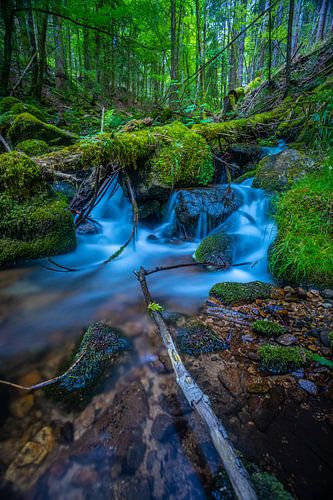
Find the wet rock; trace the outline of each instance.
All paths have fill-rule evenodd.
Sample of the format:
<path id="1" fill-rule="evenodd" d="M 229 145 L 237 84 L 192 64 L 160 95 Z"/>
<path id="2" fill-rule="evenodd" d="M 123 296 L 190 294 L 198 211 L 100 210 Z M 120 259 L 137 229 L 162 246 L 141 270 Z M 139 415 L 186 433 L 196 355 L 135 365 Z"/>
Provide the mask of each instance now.
<path id="1" fill-rule="evenodd" d="M 177 196 L 175 209 L 176 219 L 174 230 L 174 236 L 187 239 L 193 239 L 197 233 L 204 236 L 227 219 L 230 214 L 239 207 L 241 202 L 239 196 L 227 187 L 223 188 L 219 187 L 194 189 L 188 190 L 180 190 Z"/>
<path id="2" fill-rule="evenodd" d="M 251 342 L 256 341 L 254 340 L 256 339 L 249 334 L 244 334 L 246 335 L 242 335 L 242 338 L 241 336 L 243 342 Z"/>
<path id="3" fill-rule="evenodd" d="M 168 325 L 176 327 L 184 326 L 184 325 L 188 319 L 188 315 L 178 312 L 168 312 L 166 311 L 162 313 L 163 318 Z"/>
<path id="4" fill-rule="evenodd" d="M 324 289 L 321 293 L 322 296 L 326 299 L 328 299 L 333 300 L 333 289 Z"/>
<path id="5" fill-rule="evenodd" d="M 232 262 L 233 250 L 232 252 L 234 238 L 222 232 L 217 232 L 210 235 L 203 239 L 199 246 L 196 250 L 194 255 L 194 259 L 198 262 L 208 264 L 213 264 L 219 266 L 226 266 Z"/>
<path id="6" fill-rule="evenodd" d="M 292 372 L 291 371 L 291 375 L 295 377 L 296 378 L 302 378 L 304 377 L 304 373 L 305 373 L 304 369 L 300 369 L 296 370 Z"/>
<path id="7" fill-rule="evenodd" d="M 193 356 L 197 356 L 203 353 L 207 353 L 223 351 L 227 348 L 226 342 L 218 337 L 213 329 L 213 328 L 198 320 L 191 320 L 182 328 L 177 331 L 177 336 L 176 340 L 180 350 L 186 354 Z"/>
<path id="8" fill-rule="evenodd" d="M 10 411 L 13 416 L 17 418 L 22 418 L 29 413 L 32 408 L 34 404 L 34 397 L 32 394 L 28 394 L 23 396 L 16 399 L 10 403 Z"/>
<path id="9" fill-rule="evenodd" d="M 298 385 L 305 391 L 309 394 L 313 396 L 317 396 L 318 394 L 318 390 L 317 385 L 313 382 L 309 380 L 304 379 L 300 379 L 298 382 Z"/>
<path id="10" fill-rule="evenodd" d="M 287 149 L 278 154 L 263 158 L 259 163 L 253 183 L 253 187 L 265 189 L 272 191 L 281 191 L 287 187 L 290 183 L 302 178 L 308 172 L 314 168 L 316 162 L 303 153 L 292 149 Z"/>
<path id="11" fill-rule="evenodd" d="M 75 188 L 70 182 L 64 181 L 60 181 L 59 182 L 55 182 L 52 186 L 54 190 L 58 192 L 63 194 L 69 201 L 74 197 L 76 193 L 76 189 Z"/>
<path id="12" fill-rule="evenodd" d="M 86 220 L 79 225 L 77 229 L 77 233 L 81 235 L 91 235 L 98 234 L 102 232 L 102 226 L 98 222 L 90 220 Z"/>
<path id="13" fill-rule="evenodd" d="M 280 336 L 275 340 L 278 342 L 278 343 L 285 346 L 289 346 L 293 345 L 297 342 L 297 338 L 294 335 L 290 334 L 285 334 Z"/>
<path id="14" fill-rule="evenodd" d="M 158 399 L 161 409 L 168 413 L 169 415 L 176 416 L 181 416 L 190 413 L 192 410 L 184 396 L 179 396 L 178 398 L 176 394 L 161 394 Z"/>
<path id="15" fill-rule="evenodd" d="M 138 215 L 139 220 L 159 220 L 161 216 L 161 205 L 159 201 L 154 199 L 151 199 L 146 201 L 140 202 L 139 206 Z"/>
<path id="16" fill-rule="evenodd" d="M 249 163 L 256 163 L 260 160 L 261 154 L 261 148 L 256 145 L 238 143 L 230 146 L 229 152 L 232 156 L 232 160 L 242 167 Z"/>
<path id="17" fill-rule="evenodd" d="M 149 234 L 146 239 L 147 241 L 152 242 L 159 242 L 160 240 L 160 239 L 157 235 L 153 234 Z"/>
<path id="18" fill-rule="evenodd" d="M 265 432 L 280 412 L 280 406 L 284 400 L 284 390 L 282 386 L 277 385 L 272 388 L 269 398 L 258 395 L 259 396 L 252 396 L 249 403 L 249 410 L 256 426 L 261 432 Z"/>
<path id="19" fill-rule="evenodd" d="M 241 373 L 238 367 L 235 367 L 226 365 L 223 370 L 219 371 L 218 378 L 222 385 L 228 390 L 231 395 L 235 398 L 241 394 L 242 392 L 241 377 Z"/>
<path id="20" fill-rule="evenodd" d="M 158 441 L 164 441 L 168 438 L 174 433 L 175 429 L 174 419 L 170 416 L 166 414 L 158 414 L 153 423 L 152 430 L 152 436 Z"/>
<path id="21" fill-rule="evenodd" d="M 319 335 L 319 336 L 321 342 L 325 347 L 330 348 L 331 346 L 330 340 L 329 338 L 330 330 L 326 329 L 321 329 Z"/>
<path id="22" fill-rule="evenodd" d="M 123 461 L 123 472 L 130 474 L 134 474 L 140 466 L 143 461 L 145 454 L 146 450 L 146 446 L 142 439 L 141 433 L 136 433 L 138 432 L 134 431 L 126 435 L 124 444 L 127 444 L 126 449 L 127 450 L 125 459 Z"/>
<path id="23" fill-rule="evenodd" d="M 267 380 L 263 378 L 258 378 L 253 381 L 249 383 L 246 387 L 247 392 L 251 394 L 265 394 L 269 392 L 270 390 L 270 386 Z"/>

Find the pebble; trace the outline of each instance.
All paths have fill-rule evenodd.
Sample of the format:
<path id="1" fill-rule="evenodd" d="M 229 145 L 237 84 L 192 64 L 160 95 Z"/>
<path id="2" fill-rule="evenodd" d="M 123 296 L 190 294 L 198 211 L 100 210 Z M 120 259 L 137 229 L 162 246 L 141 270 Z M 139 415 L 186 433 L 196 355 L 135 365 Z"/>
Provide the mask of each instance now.
<path id="1" fill-rule="evenodd" d="M 290 346 L 296 343 L 297 342 L 297 338 L 293 335 L 289 334 L 286 334 L 282 335 L 277 338 L 277 342 L 282 345 L 286 346 Z"/>
<path id="2" fill-rule="evenodd" d="M 303 378 L 304 376 L 304 369 L 298 369 L 298 370 L 291 372 L 291 376 L 292 375 L 297 378 Z"/>
<path id="3" fill-rule="evenodd" d="M 18 398 L 11 402 L 10 407 L 10 411 L 13 416 L 17 418 L 22 418 L 27 415 L 32 408 L 34 404 L 34 397 L 32 394 L 28 394 Z"/>
<path id="4" fill-rule="evenodd" d="M 318 392 L 318 390 L 317 385 L 313 382 L 309 380 L 304 379 L 300 379 L 298 382 L 298 385 L 305 391 L 309 394 L 313 396 L 317 396 Z"/>
<path id="5" fill-rule="evenodd" d="M 242 335 L 242 337 L 241 337 L 243 342 L 252 342 L 256 339 L 255 338 L 248 334 L 244 334 L 246 335 Z"/>
<path id="6" fill-rule="evenodd" d="M 269 392 L 270 388 L 269 384 L 266 380 L 262 378 L 259 378 L 249 383 L 246 388 L 248 393 L 253 394 L 264 394 Z"/>

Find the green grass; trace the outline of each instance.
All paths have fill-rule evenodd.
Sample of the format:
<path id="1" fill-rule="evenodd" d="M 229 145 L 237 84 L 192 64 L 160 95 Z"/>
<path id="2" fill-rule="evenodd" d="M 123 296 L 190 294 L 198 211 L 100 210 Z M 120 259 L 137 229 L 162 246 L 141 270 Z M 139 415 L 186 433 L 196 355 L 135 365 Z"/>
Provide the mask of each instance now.
<path id="1" fill-rule="evenodd" d="M 268 337 L 276 337 L 282 335 L 285 331 L 283 327 L 280 324 L 266 320 L 257 320 L 252 324 L 252 328 L 254 332 L 260 335 Z"/>
<path id="2" fill-rule="evenodd" d="M 319 286 L 333 286 L 333 242 L 331 236 L 331 230 L 333 202 L 333 154 L 321 171 L 307 176 L 278 198 L 275 217 L 278 228 L 278 236 L 270 251 L 270 269 L 274 277 L 284 282 L 312 284 Z"/>
<path id="3" fill-rule="evenodd" d="M 284 374 L 301 368 L 307 364 L 311 359 L 297 347 L 284 347 L 267 344 L 260 347 L 258 351 L 260 363 L 260 368 L 261 370 L 270 372 L 274 374 Z"/>

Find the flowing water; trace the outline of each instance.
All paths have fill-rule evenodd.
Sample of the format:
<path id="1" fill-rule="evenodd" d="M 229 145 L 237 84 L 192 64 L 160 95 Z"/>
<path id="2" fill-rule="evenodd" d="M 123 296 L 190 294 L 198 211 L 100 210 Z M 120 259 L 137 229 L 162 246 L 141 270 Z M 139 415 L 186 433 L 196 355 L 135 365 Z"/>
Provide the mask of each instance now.
<path id="1" fill-rule="evenodd" d="M 153 326 L 146 313 L 140 288 L 134 273 L 142 265 L 148 269 L 158 266 L 192 262 L 193 253 L 207 232 L 204 214 L 199 218 L 195 241 L 181 241 L 167 237 L 176 217 L 177 192 L 173 193 L 166 208 L 163 222 L 155 226 L 140 224 L 135 244 L 127 247 L 119 258 L 107 264 L 102 263 L 126 241 L 131 231 L 131 207 L 120 186 L 110 200 L 107 193 L 91 215 L 103 229 L 99 234 L 79 235 L 77 249 L 73 252 L 53 259 L 59 264 L 79 270 L 72 272 L 55 272 L 40 266 L 47 261 L 39 261 L 1 273 L 1 321 L 0 354 L 1 370 L 9 378 L 28 372 L 36 365 L 44 365 L 52 361 L 52 353 L 61 358 L 68 356 L 67 350 L 79 336 L 82 328 L 96 321 L 105 320 L 124 329 L 125 333 L 133 337 L 133 353 L 113 378 L 102 387 L 98 408 L 105 410 L 120 387 L 127 390 L 126 375 L 140 381 L 149 393 L 150 414 L 154 414 L 154 407 L 170 386 L 175 391 L 173 375 L 165 376 L 164 384 L 156 385 L 156 375 L 145 366 L 157 359 L 160 347 L 151 333 Z M 250 179 L 239 185 L 233 184 L 232 188 L 241 199 L 241 205 L 219 229 L 235 237 L 233 263 L 249 263 L 222 271 L 210 271 L 202 267 L 192 267 L 154 274 L 149 279 L 150 290 L 155 301 L 161 304 L 169 311 L 192 313 L 204 302 L 212 285 L 220 281 L 248 282 L 254 280 L 271 281 L 267 268 L 267 250 L 275 236 L 275 228 L 269 214 L 269 200 L 262 190 L 252 188 Z M 154 494 L 159 497 L 158 483 L 172 484 L 167 498 L 205 498 L 204 488 L 197 468 L 176 436 L 172 444 L 161 445 L 154 451 L 159 470 L 155 478 Z M 65 475 L 62 481 L 49 484 L 49 493 L 52 498 L 71 498 L 73 478 Z M 218 462 L 211 447 L 208 452 L 199 443 L 195 443 L 199 454 L 207 457 L 201 460 L 214 469 Z M 176 469 L 180 468 L 184 477 L 175 472 L 167 472 L 171 452 Z M 49 411 L 51 421 L 56 411 L 53 406 L 50 410 L 42 408 L 40 412 L 47 424 Z M 86 461 L 94 461 L 96 457 L 86 452 Z M 73 459 L 65 460 L 75 468 Z M 195 426 L 189 417 L 188 426 Z M 143 433 L 150 434 L 149 425 Z M 184 479 L 188 486 L 183 488 Z"/>

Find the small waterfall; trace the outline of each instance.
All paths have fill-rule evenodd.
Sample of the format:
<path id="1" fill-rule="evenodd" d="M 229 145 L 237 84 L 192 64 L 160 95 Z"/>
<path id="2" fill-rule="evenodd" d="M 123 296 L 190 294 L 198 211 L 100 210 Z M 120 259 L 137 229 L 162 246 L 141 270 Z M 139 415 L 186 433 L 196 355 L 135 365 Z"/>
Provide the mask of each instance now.
<path id="1" fill-rule="evenodd" d="M 287 149 L 287 146 L 284 140 L 282 139 L 280 139 L 275 147 L 262 147 L 261 150 L 261 158 L 265 157 L 266 156 L 270 156 L 275 155 L 281 152 L 286 149 Z"/>
<path id="2" fill-rule="evenodd" d="M 195 236 L 195 241 L 199 241 L 206 237 L 208 233 L 208 230 L 207 213 L 204 211 L 200 213 L 197 225 Z"/>

